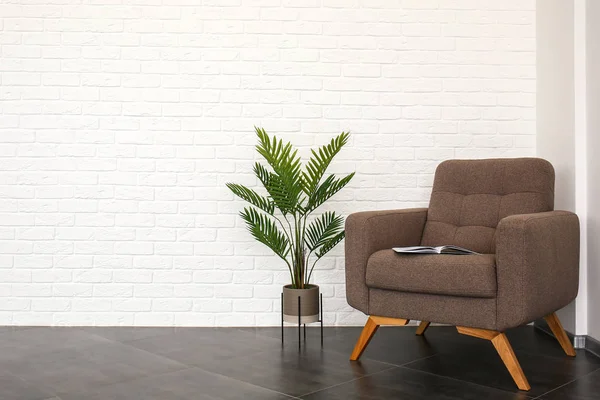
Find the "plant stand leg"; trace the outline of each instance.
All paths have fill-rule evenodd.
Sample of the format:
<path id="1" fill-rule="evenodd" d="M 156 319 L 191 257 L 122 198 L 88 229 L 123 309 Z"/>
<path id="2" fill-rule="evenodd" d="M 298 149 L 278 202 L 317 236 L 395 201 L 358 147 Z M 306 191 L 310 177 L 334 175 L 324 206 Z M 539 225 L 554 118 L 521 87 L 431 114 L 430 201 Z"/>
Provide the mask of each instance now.
<path id="1" fill-rule="evenodd" d="M 307 343 L 307 332 L 306 323 L 303 322 L 302 317 L 302 297 L 298 295 L 298 348 L 300 352 L 302 348 L 302 342 Z M 319 296 L 318 313 L 319 319 L 315 321 L 320 323 L 321 346 L 323 349 L 324 343 L 324 323 L 323 300 L 323 296 L 322 292 Z M 286 323 L 284 312 L 284 292 L 281 295 L 281 339 L 282 347 L 284 346 L 285 330 L 285 321 Z M 304 332 L 304 339 L 302 339 L 302 332 Z"/>
<path id="2" fill-rule="evenodd" d="M 302 297 L 298 296 L 298 340 L 299 352 L 301 349 L 301 298 Z"/>
<path id="3" fill-rule="evenodd" d="M 320 323 L 321 333 L 321 347 L 323 347 L 323 295 L 321 292 L 320 297 Z"/>

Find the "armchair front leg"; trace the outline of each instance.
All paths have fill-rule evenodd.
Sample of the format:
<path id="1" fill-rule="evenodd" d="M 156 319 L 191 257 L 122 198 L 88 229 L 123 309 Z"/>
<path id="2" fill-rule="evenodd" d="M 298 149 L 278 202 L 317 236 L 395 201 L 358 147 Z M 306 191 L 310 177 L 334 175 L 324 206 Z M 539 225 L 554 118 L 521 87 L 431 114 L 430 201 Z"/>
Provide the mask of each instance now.
<path id="1" fill-rule="evenodd" d="M 372 316 L 370 316 L 367 321 L 351 355 L 350 360 L 353 361 L 357 361 L 363 353 L 376 332 L 381 325 L 405 326 L 410 321 L 406 319 Z"/>
<path id="2" fill-rule="evenodd" d="M 490 330 L 457 326 L 457 331 L 461 334 L 475 337 L 483 339 L 490 340 L 494 347 L 498 353 L 518 388 L 524 391 L 529 391 L 531 387 L 509 342 L 505 334 L 506 333 Z"/>
<path id="3" fill-rule="evenodd" d="M 417 208 L 398 210 L 363 212 L 351 214 L 346 221 L 345 262 L 346 286 L 346 294 L 349 305 L 369 315 L 369 289 L 366 284 L 366 270 L 369 257 L 377 251 L 391 248 L 395 246 L 406 246 L 419 245 L 421 240 L 427 216 L 427 208 Z M 370 316 L 356 344 L 350 359 L 354 361 L 358 360 L 368 345 L 373 336 L 381 325 L 406 325 L 408 320 L 400 318 L 394 318 L 375 316 Z"/>

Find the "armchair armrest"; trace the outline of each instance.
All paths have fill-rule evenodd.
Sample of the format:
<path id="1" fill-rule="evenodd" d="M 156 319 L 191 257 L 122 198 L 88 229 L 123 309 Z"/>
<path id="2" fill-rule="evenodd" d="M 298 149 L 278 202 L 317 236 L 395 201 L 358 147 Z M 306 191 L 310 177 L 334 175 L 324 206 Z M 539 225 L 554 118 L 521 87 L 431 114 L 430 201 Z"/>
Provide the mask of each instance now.
<path id="1" fill-rule="evenodd" d="M 552 211 L 540 213 L 513 215 L 500 220 L 496 234 L 496 257 L 498 290 L 497 295 L 497 329 L 501 331 L 527 323 L 547 315 L 567 305 L 577 296 L 579 281 L 579 221 L 576 214 L 566 211 Z"/>
<path id="2" fill-rule="evenodd" d="M 353 307 L 368 314 L 369 289 L 366 285 L 366 268 L 368 259 L 374 252 L 396 246 L 406 246 L 419 245 L 421 240 L 427 214 L 427 208 L 362 212 L 351 214 L 346 220 L 345 260 L 346 290 L 347 301 Z"/>

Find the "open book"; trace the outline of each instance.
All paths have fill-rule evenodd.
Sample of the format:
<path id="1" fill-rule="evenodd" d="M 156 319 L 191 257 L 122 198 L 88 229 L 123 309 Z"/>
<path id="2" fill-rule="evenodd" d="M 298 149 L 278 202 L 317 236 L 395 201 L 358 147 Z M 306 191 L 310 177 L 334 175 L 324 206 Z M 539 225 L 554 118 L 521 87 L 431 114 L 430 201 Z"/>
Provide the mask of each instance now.
<path id="1" fill-rule="evenodd" d="M 479 253 L 463 248 L 457 246 L 449 245 L 435 247 L 427 246 L 396 247 L 392 249 L 396 252 L 403 254 L 443 254 L 458 255 L 479 254 Z"/>

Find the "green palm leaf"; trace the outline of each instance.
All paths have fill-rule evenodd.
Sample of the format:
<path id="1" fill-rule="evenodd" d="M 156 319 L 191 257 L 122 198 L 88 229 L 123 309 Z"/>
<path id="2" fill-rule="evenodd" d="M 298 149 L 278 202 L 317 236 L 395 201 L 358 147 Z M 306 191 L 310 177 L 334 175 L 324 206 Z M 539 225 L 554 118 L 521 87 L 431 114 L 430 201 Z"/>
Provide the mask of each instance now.
<path id="1" fill-rule="evenodd" d="M 345 235 L 345 231 L 341 231 L 324 242 L 321 246 L 316 253 L 317 259 L 313 264 L 310 270 L 307 278 L 305 283 L 309 283 L 315 266 L 318 261 L 330 251 L 339 243 L 344 239 Z"/>
<path id="2" fill-rule="evenodd" d="M 258 179 L 259 179 L 265 188 L 269 185 L 269 180 L 270 172 L 261 164 L 257 162 L 254 165 L 253 170 Z"/>
<path id="3" fill-rule="evenodd" d="M 246 187 L 242 185 L 231 183 L 227 183 L 226 186 L 237 196 L 269 214 L 273 215 L 275 208 L 275 204 L 270 200 L 260 195 L 253 190 Z"/>
<path id="4" fill-rule="evenodd" d="M 254 168 L 254 173 L 267 191 L 275 206 L 285 215 L 298 210 L 303 200 L 300 196 L 300 190 L 297 190 L 291 194 L 288 187 L 280 176 L 267 170 L 264 166 L 259 163 L 255 163 Z"/>
<path id="5" fill-rule="evenodd" d="M 319 259 L 321 258 L 331 250 L 339 243 L 344 239 L 345 235 L 345 231 L 342 231 L 325 242 L 319 249 L 316 253 L 316 255 Z"/>
<path id="6" fill-rule="evenodd" d="M 306 172 L 303 172 L 303 191 L 309 196 L 317 189 L 318 185 L 325 173 L 333 158 L 337 155 L 344 145 L 348 142 L 349 136 L 349 132 L 343 132 L 338 136 L 331 140 L 329 144 L 323 146 L 316 151 L 311 149 L 312 156 L 306 166 Z"/>
<path id="7" fill-rule="evenodd" d="M 333 175 L 328 176 L 322 184 L 318 186 L 316 190 L 312 194 L 309 198 L 306 208 L 307 212 L 311 212 L 317 208 L 326 201 L 348 184 L 353 177 L 355 173 L 352 173 L 340 179 L 337 178 Z"/>
<path id="8" fill-rule="evenodd" d="M 303 200 L 301 195 L 303 186 L 302 184 L 301 161 L 297 151 L 293 149 L 291 143 L 285 143 L 274 136 L 271 140 L 264 129 L 254 127 L 259 139 L 259 143 L 256 147 L 259 154 L 261 154 L 274 171 L 265 175 L 266 171 L 263 167 L 257 172 L 255 167 L 255 172 L 283 214 L 293 213 L 301 208 L 301 204 Z"/>
<path id="9" fill-rule="evenodd" d="M 265 215 L 260 213 L 253 208 L 247 207 L 239 213 L 246 223 L 249 231 L 256 240 L 266 245 L 276 254 L 287 262 L 286 258 L 289 252 L 289 243 L 283 233 L 278 228 L 275 222 Z"/>
<path id="10" fill-rule="evenodd" d="M 340 232 L 343 227 L 343 217 L 339 216 L 336 216 L 335 212 L 326 212 L 315 220 L 307 227 L 306 234 L 306 242 L 309 250 L 313 251 L 324 244 L 330 239 L 340 233 Z"/>

